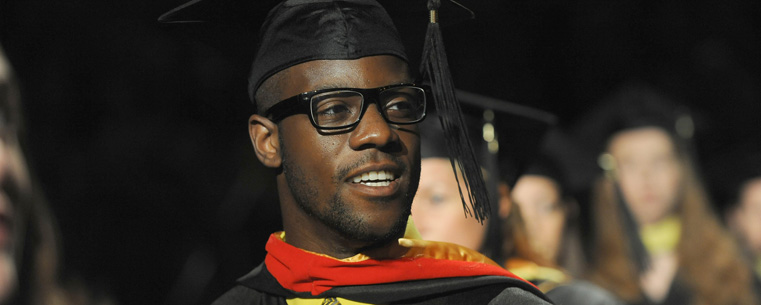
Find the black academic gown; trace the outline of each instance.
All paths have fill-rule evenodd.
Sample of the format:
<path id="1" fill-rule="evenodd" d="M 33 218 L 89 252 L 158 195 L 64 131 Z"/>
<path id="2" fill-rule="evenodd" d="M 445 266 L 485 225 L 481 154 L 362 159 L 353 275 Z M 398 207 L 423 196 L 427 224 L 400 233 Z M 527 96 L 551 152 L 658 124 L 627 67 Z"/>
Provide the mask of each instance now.
<path id="1" fill-rule="evenodd" d="M 324 298 L 339 297 L 374 304 L 552 304 L 537 291 L 520 280 L 496 276 L 480 276 L 476 277 L 449 278 L 422 280 L 373 285 L 349 286 L 335 288 L 317 297 Z M 269 304 L 286 305 L 286 299 L 291 298 L 303 297 L 310 298 L 315 297 L 302 293 L 297 293 L 283 288 L 267 270 L 265 265 L 261 264 L 249 274 L 238 280 L 237 285 L 215 301 L 212 305 L 235 305 L 244 304 L 249 305 Z"/>
<path id="2" fill-rule="evenodd" d="M 348 262 L 305 251 L 286 244 L 277 232 L 272 235 L 267 244 L 268 253 L 265 262 L 237 281 L 234 287 L 215 301 L 213 305 L 287 304 L 286 299 L 318 299 L 323 304 L 339 304 L 332 301 L 337 298 L 372 304 L 551 304 L 548 298 L 533 285 L 496 266 L 479 261 L 484 257 L 476 252 L 463 252 L 461 248 L 453 248 L 443 244 L 430 242 L 421 249 L 413 249 L 409 251 L 416 254 L 392 260 L 369 260 Z M 462 257 L 463 260 L 454 260 L 453 257 Z"/>

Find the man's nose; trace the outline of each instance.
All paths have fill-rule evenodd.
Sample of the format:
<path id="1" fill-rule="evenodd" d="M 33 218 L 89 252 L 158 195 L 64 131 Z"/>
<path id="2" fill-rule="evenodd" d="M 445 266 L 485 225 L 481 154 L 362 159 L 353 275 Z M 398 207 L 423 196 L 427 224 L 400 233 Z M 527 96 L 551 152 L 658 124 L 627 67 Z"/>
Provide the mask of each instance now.
<path id="1" fill-rule="evenodd" d="M 368 107 L 357 126 L 352 132 L 350 140 L 350 144 L 351 148 L 356 150 L 373 147 L 384 147 L 399 140 L 399 136 L 384 118 L 376 104 L 371 104 Z"/>

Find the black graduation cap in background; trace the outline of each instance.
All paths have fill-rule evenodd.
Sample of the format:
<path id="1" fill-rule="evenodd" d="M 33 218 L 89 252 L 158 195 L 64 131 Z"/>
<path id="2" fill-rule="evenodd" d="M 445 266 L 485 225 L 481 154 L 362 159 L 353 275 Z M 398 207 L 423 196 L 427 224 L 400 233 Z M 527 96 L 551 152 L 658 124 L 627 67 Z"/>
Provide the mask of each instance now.
<path id="1" fill-rule="evenodd" d="M 393 23 L 375 0 L 346 0 L 340 1 L 318 0 L 287 0 L 277 4 L 271 9 L 272 1 L 248 1 L 256 4 L 227 0 L 193 0 L 162 15 L 158 21 L 166 23 L 185 23 L 203 21 L 214 21 L 244 26 L 263 23 L 258 36 L 245 37 L 241 39 L 260 39 L 249 83 L 249 96 L 253 96 L 259 85 L 268 77 L 279 71 L 303 62 L 320 59 L 355 59 L 367 56 L 386 54 L 398 56 L 413 64 L 405 54 L 404 48 Z M 490 213 L 488 196 L 482 191 L 485 187 L 479 166 L 464 129 L 460 106 L 455 97 L 454 88 L 443 43 L 439 18 L 452 20 L 474 18 L 472 11 L 452 0 L 411 0 L 407 1 L 387 0 L 383 2 L 391 15 L 402 19 L 395 24 L 405 30 L 420 28 L 427 24 L 420 63 L 420 74 L 430 85 L 435 106 L 439 113 L 438 120 L 446 135 L 449 156 L 464 175 L 465 189 L 459 192 L 470 197 L 471 207 L 464 205 L 465 211 L 480 221 L 487 219 Z M 420 22 L 419 26 L 405 24 L 409 22 Z"/>
<path id="2" fill-rule="evenodd" d="M 487 187 L 486 192 L 492 202 L 497 202 L 498 198 L 497 188 L 500 182 L 505 182 L 512 188 L 520 175 L 526 170 L 539 151 L 545 135 L 557 121 L 554 115 L 537 109 L 461 90 L 456 90 L 457 96 L 461 103 L 465 129 L 472 144 L 474 151 L 487 175 L 486 183 Z M 448 147 L 445 134 L 436 118 L 438 114 L 434 113 L 421 125 L 421 158 L 447 158 Z M 501 222 L 497 219 L 492 219 L 488 224 L 486 237 L 480 251 L 496 261 L 502 261 L 501 253 L 502 245 Z M 498 213 L 498 205 L 491 205 L 491 214 Z"/>
<path id="3" fill-rule="evenodd" d="M 520 176 L 531 163 L 538 153 L 542 145 L 545 134 L 556 124 L 557 119 L 555 115 L 541 110 L 457 89 L 456 93 L 460 102 L 467 132 L 475 153 L 482 165 L 488 172 L 489 177 L 495 177 L 494 181 L 503 181 L 512 187 Z M 448 148 L 445 142 L 443 131 L 436 120 L 426 120 L 422 125 L 421 153 L 423 158 L 438 157 L 446 157 Z M 432 113 L 430 117 L 437 117 L 438 113 Z"/>
<path id="4" fill-rule="evenodd" d="M 676 141 L 679 149 L 683 149 L 690 154 L 691 140 L 695 132 L 695 125 L 692 116 L 687 108 L 679 104 L 671 97 L 648 83 L 636 81 L 631 81 L 623 84 L 617 88 L 596 107 L 581 119 L 582 124 L 576 131 L 580 141 L 593 150 L 590 154 L 595 158 L 607 149 L 608 142 L 614 134 L 625 130 L 651 126 L 662 128 Z"/>
<path id="5" fill-rule="evenodd" d="M 533 159 L 521 173 L 521 176 L 526 175 L 532 175 L 541 176 L 549 178 L 557 183 L 560 191 L 561 198 L 565 198 L 567 194 L 568 190 L 567 191 L 568 185 L 567 178 L 559 162 L 543 148 Z"/>

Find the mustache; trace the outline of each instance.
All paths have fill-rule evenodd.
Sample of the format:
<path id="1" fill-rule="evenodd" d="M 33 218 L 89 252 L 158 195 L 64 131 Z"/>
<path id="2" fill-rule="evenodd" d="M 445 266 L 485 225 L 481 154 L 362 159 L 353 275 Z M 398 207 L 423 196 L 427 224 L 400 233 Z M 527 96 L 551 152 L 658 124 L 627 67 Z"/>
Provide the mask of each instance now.
<path id="1" fill-rule="evenodd" d="M 368 163 L 375 162 L 385 161 L 390 160 L 398 168 L 401 173 L 405 173 L 408 172 L 408 168 L 407 164 L 403 161 L 401 157 L 392 155 L 386 155 L 384 156 L 379 153 L 369 153 L 363 155 L 358 159 L 354 161 L 349 164 L 346 164 L 338 168 L 333 180 L 340 181 L 345 177 L 351 172 L 363 166 Z"/>

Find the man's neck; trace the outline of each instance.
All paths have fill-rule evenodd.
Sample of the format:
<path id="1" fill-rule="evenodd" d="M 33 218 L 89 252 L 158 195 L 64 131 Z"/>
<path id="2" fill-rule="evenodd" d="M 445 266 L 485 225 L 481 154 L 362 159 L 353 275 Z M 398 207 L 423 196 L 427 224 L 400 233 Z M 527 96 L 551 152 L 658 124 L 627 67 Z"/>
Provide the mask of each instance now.
<path id="1" fill-rule="evenodd" d="M 286 237 L 285 242 L 303 250 L 326 255 L 338 259 L 342 259 L 349 258 L 361 253 L 362 254 L 375 259 L 387 259 L 400 257 L 406 253 L 407 249 L 399 245 L 397 239 L 380 244 L 376 244 L 348 239 L 335 232 L 328 229 L 317 231 L 323 233 L 318 240 L 310 235 L 304 234 L 305 230 L 290 230 L 285 226 Z"/>

